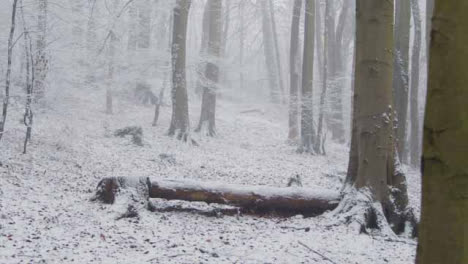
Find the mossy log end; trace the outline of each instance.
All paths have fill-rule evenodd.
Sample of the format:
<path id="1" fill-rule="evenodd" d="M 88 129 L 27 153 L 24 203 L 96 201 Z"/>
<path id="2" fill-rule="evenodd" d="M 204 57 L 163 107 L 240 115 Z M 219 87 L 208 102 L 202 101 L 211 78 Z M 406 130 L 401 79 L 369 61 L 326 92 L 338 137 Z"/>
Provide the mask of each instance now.
<path id="1" fill-rule="evenodd" d="M 335 209 L 339 202 L 339 192 L 328 191 L 306 188 L 287 188 L 260 186 L 237 185 L 220 183 L 188 181 L 189 180 L 155 180 L 153 181 L 148 178 L 137 178 L 137 180 L 130 178 L 106 178 L 99 183 L 95 197 L 92 199 L 112 204 L 120 189 L 135 187 L 139 184 L 146 184 L 149 196 L 149 198 L 158 198 L 170 200 L 180 200 L 192 202 L 205 202 L 209 204 L 221 204 L 239 207 L 242 212 L 258 215 L 273 215 L 290 216 L 300 214 L 307 216 L 315 216 L 323 213 L 326 211 Z"/>

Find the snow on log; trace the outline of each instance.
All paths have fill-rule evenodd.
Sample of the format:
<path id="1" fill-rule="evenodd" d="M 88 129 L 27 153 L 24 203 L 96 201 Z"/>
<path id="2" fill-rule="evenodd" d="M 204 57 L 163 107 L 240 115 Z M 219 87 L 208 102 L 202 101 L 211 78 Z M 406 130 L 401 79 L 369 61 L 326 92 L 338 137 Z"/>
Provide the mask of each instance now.
<path id="1" fill-rule="evenodd" d="M 311 216 L 318 215 L 328 210 L 333 210 L 338 205 L 339 199 L 339 193 L 333 191 L 321 190 L 312 188 L 292 187 L 283 188 L 278 187 L 238 185 L 231 184 L 208 182 L 203 182 L 184 180 L 154 180 L 139 178 L 136 181 L 125 178 L 108 178 L 101 181 L 98 187 L 96 197 L 104 197 L 106 199 L 96 198 L 107 203 L 113 203 L 115 195 L 120 187 L 126 188 L 122 182 L 129 182 L 146 183 L 148 192 L 149 198 L 160 198 L 170 200 L 180 200 L 194 202 L 201 202 L 230 205 L 235 206 L 240 208 L 242 212 L 262 215 L 267 214 L 290 215 L 301 214 L 305 216 Z"/>

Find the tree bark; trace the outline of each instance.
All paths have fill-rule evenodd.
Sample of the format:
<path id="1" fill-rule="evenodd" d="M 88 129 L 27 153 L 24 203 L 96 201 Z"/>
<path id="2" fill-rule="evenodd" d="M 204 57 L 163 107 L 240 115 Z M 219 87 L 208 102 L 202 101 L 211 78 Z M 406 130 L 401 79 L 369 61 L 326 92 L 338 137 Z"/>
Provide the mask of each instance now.
<path id="1" fill-rule="evenodd" d="M 244 56 L 245 36 L 245 19 L 244 15 L 245 9 L 245 2 L 241 1 L 239 4 L 239 57 L 239 91 L 243 91 L 244 89 Z"/>
<path id="2" fill-rule="evenodd" d="M 393 1 L 381 0 L 358 0 L 356 10 L 357 25 L 356 32 L 356 49 L 355 82 L 353 129 L 349 168 L 344 190 L 344 197 L 340 206 L 342 211 L 351 212 L 355 204 L 355 193 L 368 193 L 364 207 L 377 202 L 380 206 L 371 205 L 364 218 L 355 222 L 363 221 L 362 228 L 383 228 L 388 227 L 381 218 L 385 217 L 395 233 L 400 233 L 404 231 L 407 220 L 414 222 L 407 213 L 407 205 L 408 201 L 405 178 L 403 174 L 395 169 L 395 148 L 393 122 L 393 99 L 392 95 L 393 61 L 392 51 L 393 47 Z M 374 221 L 376 217 L 379 221 Z"/>
<path id="3" fill-rule="evenodd" d="M 280 87 L 281 96 L 281 100 L 284 105 L 285 103 L 285 95 L 284 82 L 282 72 L 280 49 L 280 45 L 278 39 L 278 34 L 274 9 L 274 5 L 272 0 L 269 0 L 268 4 L 272 29 L 272 33 L 274 42 L 275 53 L 278 81 L 279 89 Z"/>
<path id="4" fill-rule="evenodd" d="M 88 9 L 89 9 L 87 25 L 86 43 L 87 55 L 87 66 L 88 66 L 86 79 L 88 83 L 92 84 L 96 81 L 95 66 L 93 62 L 97 52 L 96 47 L 96 41 L 97 37 L 96 28 L 96 18 L 95 16 L 96 0 L 89 0 L 88 3 Z"/>
<path id="5" fill-rule="evenodd" d="M 24 33 L 23 34 L 25 54 L 25 60 L 26 74 L 25 78 L 26 92 L 26 97 L 25 110 L 23 118 L 23 122 L 26 127 L 26 134 L 23 146 L 23 154 L 27 154 L 27 146 L 30 141 L 32 133 L 33 117 L 32 107 L 33 91 L 33 87 L 35 79 L 34 63 L 34 59 L 32 55 L 32 42 L 29 34 L 29 30 L 27 26 L 24 14 L 24 10 L 23 1 L 21 1 L 21 13 L 23 28 Z"/>
<path id="6" fill-rule="evenodd" d="M 407 127 L 409 83 L 409 62 L 410 34 L 410 29 L 411 11 L 410 0 L 395 0 L 395 20 L 394 39 L 395 37 L 394 58 L 394 64 L 393 87 L 395 110 L 397 114 L 397 125 L 396 132 L 398 156 L 399 156 L 400 160 L 405 161 L 408 152 L 407 148 Z"/>
<path id="7" fill-rule="evenodd" d="M 143 1 L 138 2 L 138 23 L 139 27 L 138 44 L 138 48 L 141 49 L 146 50 L 150 49 L 151 43 L 151 16 L 153 3 L 147 0 Z"/>
<path id="8" fill-rule="evenodd" d="M 202 28 L 200 48 L 199 54 L 200 60 L 197 65 L 197 76 L 196 89 L 195 91 L 197 95 L 203 95 L 203 83 L 205 82 L 206 78 L 205 74 L 206 66 L 207 52 L 208 48 L 210 21 L 209 14 L 210 16 L 209 7 L 206 3 L 203 13 L 202 24 Z"/>
<path id="9" fill-rule="evenodd" d="M 333 210 L 338 204 L 339 194 L 333 191 L 302 188 L 287 188 L 260 186 L 254 186 L 236 185 L 221 183 L 212 183 L 181 180 L 161 180 L 153 181 L 148 178 L 140 178 L 136 179 L 126 178 L 105 178 L 99 184 L 94 199 L 99 200 L 105 203 L 114 203 L 119 189 L 126 188 L 134 188 L 138 186 L 145 186 L 139 189 L 147 189 L 148 198 L 160 198 L 168 200 L 181 200 L 193 202 L 202 202 L 229 205 L 239 207 L 242 212 L 260 215 L 272 215 L 291 216 L 299 214 L 306 216 L 316 216 L 328 210 Z"/>
<path id="10" fill-rule="evenodd" d="M 115 61 L 115 48 L 117 40 L 116 34 L 112 31 L 108 34 L 110 34 L 107 54 L 107 60 L 108 73 L 107 71 L 108 76 L 106 91 L 106 113 L 109 115 L 113 114 L 113 87 L 114 83 Z"/>
<path id="11" fill-rule="evenodd" d="M 418 0 L 411 0 L 411 7 L 413 15 L 414 35 L 414 39 L 411 63 L 411 74 L 410 97 L 410 126 L 409 149 L 408 153 L 409 159 L 409 164 L 414 167 L 420 167 L 421 147 L 420 127 L 419 108 L 419 90 L 420 68 L 419 66 L 420 62 L 422 35 L 421 25 L 422 21 L 420 15 L 420 10 Z"/>
<path id="12" fill-rule="evenodd" d="M 34 75 L 35 75 L 34 87 L 35 95 L 35 100 L 41 100 L 45 95 L 45 81 L 47 76 L 48 66 L 48 55 L 46 51 L 46 47 L 47 25 L 47 18 L 48 0 L 39 0 L 38 17 L 38 31 L 36 43 L 36 52 L 34 69 L 35 71 Z"/>
<path id="13" fill-rule="evenodd" d="M 10 93 L 11 73 L 12 62 L 13 50 L 13 41 L 16 25 L 16 18 L 17 6 L 18 0 L 14 0 L 12 6 L 11 24 L 10 28 L 10 32 L 8 40 L 7 62 L 7 66 L 5 82 L 5 92 L 3 100 L 2 114 L 2 118 L 0 121 L 0 140 L 2 139 L 5 129 L 5 125 L 7 117 L 8 111 Z"/>
<path id="14" fill-rule="evenodd" d="M 289 132 L 288 139 L 291 141 L 296 141 L 298 137 L 299 123 L 298 125 L 299 109 L 299 82 L 301 74 L 300 72 L 301 66 L 300 68 L 299 41 L 299 35 L 301 12 L 303 3 L 302 0 L 295 0 L 294 2 L 292 18 L 291 30 L 290 49 L 290 81 L 289 124 Z"/>
<path id="15" fill-rule="evenodd" d="M 265 59 L 265 63 L 267 71 L 271 102 L 274 103 L 279 103 L 281 95 L 280 94 L 280 89 L 278 81 L 278 76 L 275 56 L 274 47 L 273 33 L 271 23 L 271 19 L 268 10 L 268 0 L 260 0 L 262 15 L 262 28 L 264 49 Z"/>
<path id="16" fill-rule="evenodd" d="M 317 17 L 317 27 L 316 25 L 318 43 L 317 44 L 318 49 L 319 65 L 321 65 L 321 74 L 322 88 L 320 98 L 320 109 L 318 122 L 316 144 L 315 148 L 318 152 L 317 154 L 325 155 L 325 150 L 324 143 L 325 139 L 324 130 L 324 121 L 326 114 L 326 101 L 329 83 L 329 79 L 330 71 L 334 69 L 333 65 L 335 60 L 335 53 L 333 40 L 335 39 L 335 26 L 332 2 L 325 1 L 325 9 L 324 18 L 322 21 L 320 14 L 320 10 L 316 11 Z M 323 38 L 319 36 L 323 34 Z M 320 54 L 324 54 L 321 57 Z"/>
<path id="17" fill-rule="evenodd" d="M 344 82 L 340 80 L 345 73 L 345 65 L 346 57 L 345 52 L 348 48 L 349 43 L 343 41 L 344 29 L 349 18 L 349 14 L 352 9 L 352 0 L 343 1 L 342 11 L 336 23 L 333 12 L 335 8 L 331 8 L 328 15 L 326 14 L 326 26 L 328 33 L 327 47 L 328 65 L 327 76 L 328 74 L 328 82 L 331 84 L 329 90 L 329 97 L 331 113 L 327 116 L 329 128 L 331 133 L 331 139 L 339 143 L 345 143 L 345 130 L 343 108 L 343 104 Z M 333 5 L 333 1 L 327 1 L 327 5 Z"/>
<path id="18" fill-rule="evenodd" d="M 468 106 L 466 102 L 468 95 L 468 76 L 466 72 L 468 65 L 468 51 L 465 46 L 468 41 L 467 29 L 468 25 L 468 1 L 456 1 L 436 0 L 433 19 L 430 52 L 429 83 L 424 131 L 424 148 L 422 160 L 422 210 L 417 257 L 417 264 L 460 263 L 468 263 L 468 166 L 466 160 L 466 155 L 468 147 Z"/>
<path id="19" fill-rule="evenodd" d="M 190 127 L 189 122 L 188 98 L 186 84 L 186 41 L 188 17 L 191 1 L 189 0 L 177 0 L 174 10 L 174 19 L 172 45 L 171 49 L 172 59 L 172 81 L 173 85 L 171 94 L 172 100 L 172 117 L 168 135 L 172 136 L 177 133 L 177 138 L 184 141 L 188 140 Z"/>
<path id="20" fill-rule="evenodd" d="M 315 37 L 315 1 L 310 1 L 306 1 L 305 18 L 305 31 L 304 42 L 302 82 L 301 113 L 301 144 L 299 148 L 299 152 L 303 152 L 315 154 L 317 152 L 314 148 L 315 138 L 315 131 L 313 109 L 313 73 Z"/>
<path id="21" fill-rule="evenodd" d="M 137 2 L 132 2 L 129 6 L 128 8 L 129 22 L 128 34 L 127 49 L 132 55 L 130 56 L 135 56 L 134 52 L 136 51 L 138 42 L 138 31 L 137 27 L 138 23 L 138 18 L 137 13 L 138 11 L 136 7 Z"/>
<path id="22" fill-rule="evenodd" d="M 216 134 L 215 122 L 216 104 L 216 93 L 219 80 L 219 65 L 218 65 L 221 53 L 221 46 L 222 42 L 221 35 L 222 31 L 221 27 L 222 23 L 221 19 L 222 13 L 222 0 L 208 0 L 206 4 L 209 12 L 209 30 L 208 34 L 207 57 L 205 72 L 206 80 L 202 81 L 203 89 L 203 93 L 200 120 L 197 128 L 197 132 L 207 129 L 207 135 L 212 136 Z"/>

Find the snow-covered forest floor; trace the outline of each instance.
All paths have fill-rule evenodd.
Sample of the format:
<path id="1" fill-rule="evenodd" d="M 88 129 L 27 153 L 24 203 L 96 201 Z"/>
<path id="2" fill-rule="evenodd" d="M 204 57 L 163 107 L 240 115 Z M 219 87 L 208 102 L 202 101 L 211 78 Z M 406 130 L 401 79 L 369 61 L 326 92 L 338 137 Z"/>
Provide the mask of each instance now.
<path id="1" fill-rule="evenodd" d="M 170 115 L 170 107 L 163 107 L 158 127 L 152 127 L 153 107 L 137 106 L 129 101 L 116 99 L 114 116 L 104 114 L 104 93 L 83 89 L 72 96 L 60 91 L 41 109 L 36 111 L 32 142 L 26 155 L 21 154 L 24 135 L 21 104 L 13 104 L 6 131 L 0 147 L 0 263 L 330 263 L 413 263 L 416 241 L 409 239 L 362 235 L 346 225 L 333 225 L 333 217 L 329 214 L 314 218 L 293 217 L 288 219 L 247 216 L 206 217 L 198 214 L 177 212 L 155 213 L 140 209 L 140 218 L 115 220 L 124 207 L 117 205 L 105 205 L 89 202 L 100 178 L 111 176 L 148 176 L 157 179 L 186 179 L 255 185 L 286 186 L 289 178 L 299 173 L 304 186 L 336 190 L 341 188 L 347 165 L 348 151 L 346 146 L 327 144 L 327 157 L 296 154 L 296 148 L 286 142 L 287 111 L 276 106 L 236 105 L 220 100 L 217 115 L 217 138 L 209 138 L 193 135 L 201 146 L 193 147 L 166 136 Z M 134 146 L 130 139 L 114 137 L 113 132 L 117 129 L 131 125 L 142 126 L 144 133 L 144 147 Z M 410 199 L 419 214 L 419 174 L 408 173 Z M 199 112 L 197 105 L 191 109 L 191 124 L 196 124 Z M 184 206 L 210 207 L 206 205 L 184 203 Z"/>

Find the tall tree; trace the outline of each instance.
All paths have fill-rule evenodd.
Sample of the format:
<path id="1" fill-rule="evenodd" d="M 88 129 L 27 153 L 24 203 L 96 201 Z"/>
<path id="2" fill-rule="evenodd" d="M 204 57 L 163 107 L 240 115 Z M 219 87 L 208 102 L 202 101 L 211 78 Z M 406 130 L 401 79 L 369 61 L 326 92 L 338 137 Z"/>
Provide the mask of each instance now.
<path id="1" fill-rule="evenodd" d="M 276 24 L 276 20 L 274 6 L 273 0 L 269 0 L 268 4 L 270 16 L 272 31 L 273 38 L 274 42 L 276 64 L 277 70 L 277 74 L 278 82 L 281 94 L 281 99 L 285 104 L 284 83 L 282 73 L 282 68 L 280 50 L 280 44 L 278 38 L 278 32 Z"/>
<path id="2" fill-rule="evenodd" d="M 202 95 L 203 91 L 203 83 L 205 78 L 206 60 L 208 47 L 209 35 L 209 28 L 210 24 L 209 17 L 210 14 L 209 5 L 205 4 L 202 20 L 202 29 L 201 38 L 200 49 L 199 53 L 200 59 L 197 65 L 197 74 L 196 91 L 195 91 L 197 95 Z"/>
<path id="3" fill-rule="evenodd" d="M 466 155 L 468 147 L 468 106 L 466 102 L 468 95 L 468 76 L 466 72 L 468 65 L 468 51 L 465 46 L 468 41 L 467 29 L 468 25 L 468 1 L 458 1 L 436 0 L 434 14 L 432 21 L 432 36 L 430 50 L 429 82 L 424 130 L 424 148 L 422 160 L 422 210 L 417 257 L 417 264 L 460 263 L 468 263 L 468 165 L 466 161 Z"/>
<path id="4" fill-rule="evenodd" d="M 136 50 L 138 42 L 138 10 L 136 6 L 138 4 L 135 2 L 133 2 L 129 4 L 128 11 L 129 20 L 128 33 L 127 50 L 131 52 L 137 51 Z M 135 54 L 130 55 L 134 57 Z"/>
<path id="5" fill-rule="evenodd" d="M 48 0 L 39 0 L 38 3 L 37 34 L 36 47 L 35 51 L 36 55 L 34 61 L 35 61 L 34 70 L 34 76 L 35 74 L 34 83 L 35 99 L 38 100 L 42 99 L 45 95 L 45 81 L 47 76 L 48 68 L 48 55 L 46 50 L 47 40 L 47 18 Z"/>
<path id="6" fill-rule="evenodd" d="M 244 88 L 244 75 L 243 71 L 244 61 L 244 57 L 245 37 L 245 19 L 244 15 L 245 9 L 245 3 L 244 1 L 240 1 L 239 6 L 239 43 L 239 67 L 240 70 L 239 75 L 239 88 L 241 92 Z"/>
<path id="7" fill-rule="evenodd" d="M 278 78 L 277 68 L 276 64 L 274 43 L 273 34 L 273 30 L 272 28 L 270 14 L 268 10 L 268 0 L 260 0 L 262 16 L 262 28 L 264 49 L 266 69 L 267 69 L 269 87 L 270 91 L 271 103 L 280 103 L 280 88 Z"/>
<path id="8" fill-rule="evenodd" d="M 207 135 L 212 136 L 216 135 L 215 124 L 216 102 L 216 94 L 219 78 L 219 62 L 221 50 L 221 30 L 222 0 L 208 0 L 206 4 L 209 11 L 209 28 L 207 50 L 207 60 L 204 73 L 205 77 L 202 83 L 203 87 L 202 105 L 200 119 L 197 129 L 197 131 L 201 131 L 206 128 Z"/>
<path id="9" fill-rule="evenodd" d="M 88 83 L 94 83 L 96 78 L 95 73 L 95 67 L 93 61 L 96 55 L 96 41 L 97 37 L 96 26 L 96 17 L 95 13 L 96 5 L 96 0 L 88 0 L 88 12 L 87 31 L 86 35 L 87 63 L 88 69 L 86 79 Z"/>
<path id="10" fill-rule="evenodd" d="M 299 148 L 299 152 L 316 153 L 315 147 L 315 131 L 313 109 L 313 72 L 315 41 L 315 0 L 306 0 L 305 17 L 304 44 L 302 76 L 302 86 L 301 109 L 301 143 Z"/>
<path id="11" fill-rule="evenodd" d="M 344 187 L 344 196 L 338 209 L 339 212 L 350 214 L 349 218 L 354 220 L 361 225 L 361 229 L 376 228 L 388 231 L 388 222 L 395 232 L 399 233 L 404 231 L 407 219 L 413 216 L 407 210 L 407 191 L 404 175 L 395 169 L 395 148 L 393 122 L 393 98 L 392 94 L 393 62 L 392 52 L 393 48 L 393 1 L 383 0 L 357 0 L 356 11 L 356 49 L 355 82 L 352 139 L 348 172 Z M 355 209 L 360 206 L 362 210 Z"/>
<path id="12" fill-rule="evenodd" d="M 8 111 L 10 93 L 11 75 L 12 62 L 14 42 L 14 37 L 16 26 L 16 20 L 17 6 L 18 0 L 14 0 L 12 6 L 11 20 L 10 31 L 8 41 L 7 62 L 7 66 L 5 82 L 5 92 L 3 100 L 2 114 L 2 118 L 0 121 L 0 140 L 2 139 L 5 129 L 5 125 L 7 117 Z"/>
<path id="13" fill-rule="evenodd" d="M 345 143 L 345 126 L 343 109 L 344 105 L 343 104 L 344 82 L 343 83 L 345 72 L 347 55 L 345 51 L 348 50 L 349 45 L 349 41 L 345 41 L 344 32 L 352 10 L 352 0 L 343 1 L 343 4 L 337 22 L 334 15 L 336 5 L 334 5 L 334 1 L 326 1 L 326 4 L 330 6 L 326 15 L 325 25 L 327 33 L 327 51 L 325 56 L 327 56 L 327 76 L 326 80 L 330 87 L 329 90 L 329 97 L 331 113 L 327 117 L 332 139 L 337 142 L 341 143 Z"/>
<path id="14" fill-rule="evenodd" d="M 187 141 L 189 136 L 190 129 L 189 120 L 188 97 L 186 83 L 186 45 L 188 17 L 191 4 L 191 0 L 177 0 L 173 12 L 173 31 L 171 51 L 172 57 L 172 90 L 171 94 L 172 100 L 172 117 L 168 135 L 172 136 L 177 133 L 177 138 L 181 140 Z"/>
<path id="15" fill-rule="evenodd" d="M 139 30 L 138 41 L 138 48 L 145 50 L 149 50 L 151 43 L 151 16 L 153 3 L 152 3 L 148 0 L 144 0 L 146 1 L 139 1 L 138 6 L 138 26 Z"/>
<path id="16" fill-rule="evenodd" d="M 326 104 L 329 82 L 329 76 L 331 71 L 336 69 L 332 66 L 336 60 L 335 56 L 335 52 L 332 47 L 335 36 L 335 31 L 334 14 L 333 3 L 325 0 L 325 11 L 324 18 L 322 21 L 320 8 L 316 11 L 317 17 L 317 24 L 316 28 L 317 34 L 317 39 L 318 61 L 321 66 L 319 70 L 322 82 L 322 86 L 320 98 L 320 104 L 316 143 L 315 149 L 318 151 L 318 154 L 325 154 L 325 149 L 324 144 L 325 138 L 324 125 L 325 127 L 324 121 L 326 113 Z M 337 95 L 341 97 L 341 93 Z"/>
<path id="17" fill-rule="evenodd" d="M 118 41 L 117 37 L 113 30 L 112 29 L 109 33 L 109 37 L 107 49 L 107 76 L 106 99 L 106 113 L 110 115 L 111 114 L 113 114 L 113 87 L 114 83 L 115 65 L 115 57 L 117 41 Z"/>
<path id="18" fill-rule="evenodd" d="M 419 90 L 420 68 L 419 66 L 420 62 L 422 34 L 421 26 L 422 22 L 420 15 L 419 0 L 411 0 L 411 5 L 414 29 L 414 39 L 411 62 L 410 95 L 410 118 L 411 122 L 409 122 L 410 126 L 409 149 L 408 153 L 409 163 L 414 167 L 420 167 L 421 145 L 420 129 L 419 106 Z"/>
<path id="19" fill-rule="evenodd" d="M 396 132 L 398 157 L 402 160 L 406 159 L 407 151 L 404 150 L 407 145 L 407 123 L 409 84 L 409 59 L 410 37 L 411 6 L 409 0 L 395 0 L 395 20 L 394 37 L 395 41 L 394 54 L 394 68 L 393 85 L 395 110 L 397 114 L 397 134 Z"/>
<path id="20" fill-rule="evenodd" d="M 25 111 L 23 117 L 23 122 L 26 127 L 26 134 L 23 146 L 23 154 L 27 154 L 27 145 L 31 138 L 33 121 L 32 101 L 33 97 L 34 73 L 34 59 L 32 55 L 32 42 L 30 37 L 30 33 L 25 19 L 24 12 L 24 8 L 23 1 L 21 1 L 21 13 L 23 28 L 23 33 L 25 56 L 25 60 L 26 76 L 25 75 L 26 96 Z"/>
<path id="21" fill-rule="evenodd" d="M 292 18 L 291 30 L 290 49 L 290 62 L 289 60 L 290 75 L 289 118 L 289 132 L 288 139 L 291 141 L 295 141 L 298 137 L 299 121 L 298 117 L 299 113 L 299 83 L 301 74 L 300 71 L 301 67 L 300 66 L 299 38 L 299 34 L 301 13 L 303 3 L 302 0 L 295 0 L 294 2 Z"/>

